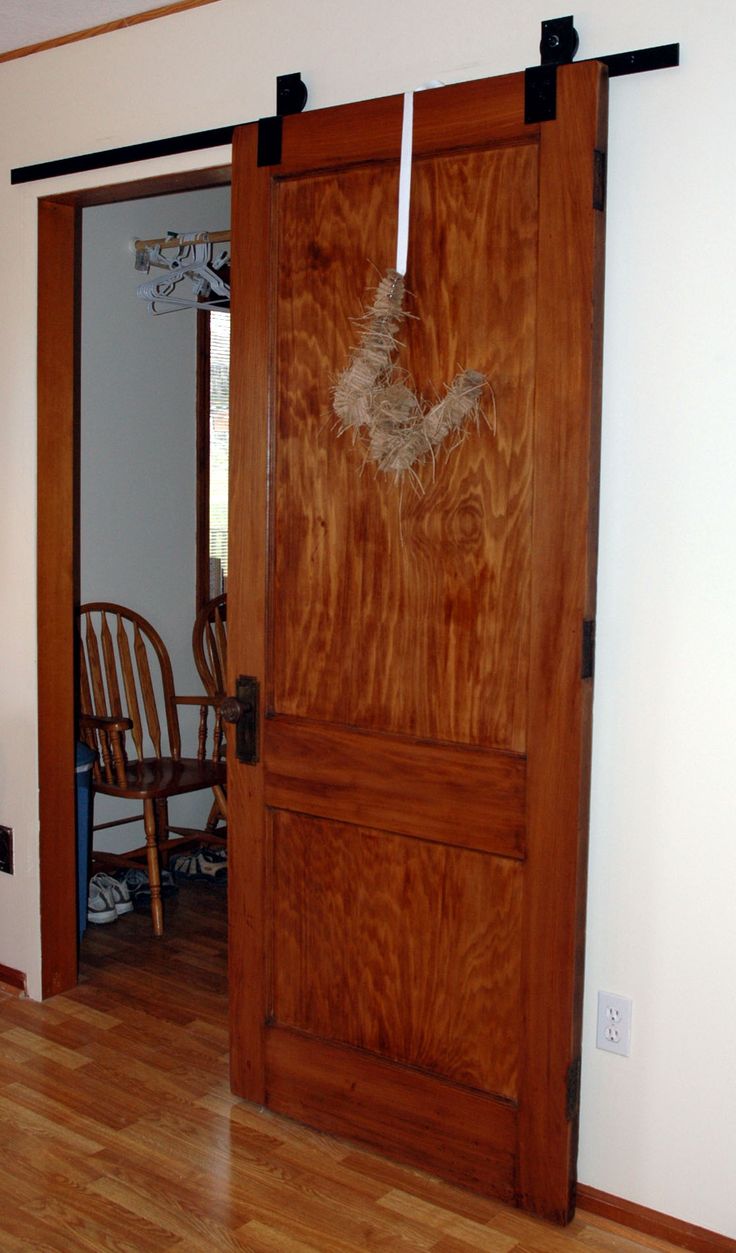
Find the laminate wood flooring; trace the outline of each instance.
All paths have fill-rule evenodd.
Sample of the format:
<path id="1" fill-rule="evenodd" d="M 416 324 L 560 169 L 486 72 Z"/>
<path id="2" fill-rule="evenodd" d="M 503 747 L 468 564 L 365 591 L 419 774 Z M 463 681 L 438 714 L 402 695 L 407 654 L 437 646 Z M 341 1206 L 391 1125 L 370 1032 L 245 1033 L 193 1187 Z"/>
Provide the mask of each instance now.
<path id="1" fill-rule="evenodd" d="M 41 1004 L 0 992 L 0 1252 L 36 1250 L 65 1253 L 76 1250 L 197 1253 L 206 1249 L 333 1253 L 353 1250 L 424 1251 L 431 1253 L 638 1253 L 675 1247 L 582 1213 L 564 1231 L 363 1150 L 234 1099 L 228 1085 L 228 1058 L 225 897 L 220 887 L 187 887 L 167 906 L 166 935 L 154 941 L 146 914 L 129 914 L 111 925 L 89 929 L 83 945 L 79 987 Z"/>

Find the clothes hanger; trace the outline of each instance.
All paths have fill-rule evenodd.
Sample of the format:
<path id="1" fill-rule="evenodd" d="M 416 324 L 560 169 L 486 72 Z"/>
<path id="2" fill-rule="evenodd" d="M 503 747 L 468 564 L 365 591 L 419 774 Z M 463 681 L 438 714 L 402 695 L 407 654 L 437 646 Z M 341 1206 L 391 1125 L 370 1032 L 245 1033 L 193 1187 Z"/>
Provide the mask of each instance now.
<path id="1" fill-rule="evenodd" d="M 167 258 L 160 247 L 146 248 L 139 263 L 140 252 L 136 254 L 136 267 L 149 269 L 152 264 L 166 270 L 166 275 L 146 281 L 138 286 L 137 295 L 148 302 L 150 312 L 155 315 L 190 308 L 202 310 L 229 307 L 230 291 L 228 284 L 216 272 L 230 260 L 229 250 L 224 251 L 214 262 L 212 258 L 212 242 L 200 232 L 196 235 L 179 237 L 182 241 L 174 258 Z M 186 280 L 191 281 L 193 296 L 187 297 L 175 290 Z"/>

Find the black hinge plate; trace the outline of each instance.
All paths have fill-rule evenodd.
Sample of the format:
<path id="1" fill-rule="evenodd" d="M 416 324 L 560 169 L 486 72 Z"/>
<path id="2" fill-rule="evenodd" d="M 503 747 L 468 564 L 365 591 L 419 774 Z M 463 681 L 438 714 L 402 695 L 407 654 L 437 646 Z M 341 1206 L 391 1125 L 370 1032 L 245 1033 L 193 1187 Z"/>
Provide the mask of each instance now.
<path id="1" fill-rule="evenodd" d="M 525 69 L 525 87 L 524 120 L 526 124 L 531 124 L 554 120 L 556 116 L 556 65 L 543 65 Z"/>
<path id="2" fill-rule="evenodd" d="M 276 104 L 277 108 L 277 114 L 282 117 L 302 112 L 307 102 L 308 96 L 307 88 L 301 77 L 301 72 L 277 76 Z"/>
<path id="3" fill-rule="evenodd" d="M 573 61 L 579 45 L 579 40 L 572 15 L 541 22 L 540 65 L 525 70 L 525 123 L 530 124 L 556 120 L 556 67 Z M 679 42 L 634 51 L 589 58 L 605 63 L 610 77 L 679 66 Z"/>
<path id="4" fill-rule="evenodd" d="M 579 37 L 574 25 L 573 15 L 544 21 L 541 25 L 540 56 L 541 65 L 571 63 L 579 47 Z"/>
<path id="5" fill-rule="evenodd" d="M 595 619 L 584 619 L 582 626 L 581 679 L 592 679 L 594 675 L 595 657 L 595 630 L 596 626 Z"/>
<path id="6" fill-rule="evenodd" d="M 282 132 L 283 120 L 281 116 L 277 115 L 259 119 L 258 130 L 257 163 L 258 167 L 277 165 L 281 162 L 282 144 Z"/>
<path id="7" fill-rule="evenodd" d="M 276 102 L 277 106 L 277 115 L 259 119 L 258 128 L 258 140 L 257 163 L 259 167 L 276 165 L 281 163 L 283 117 L 302 112 L 307 102 L 308 92 L 300 73 L 277 76 Z"/>
<path id="8" fill-rule="evenodd" d="M 593 209 L 604 213 L 606 205 L 607 171 L 607 154 L 603 151 L 595 149 L 594 154 L 593 185 Z"/>
<path id="9" fill-rule="evenodd" d="M 579 1111 L 581 1083 L 581 1057 L 579 1056 L 568 1065 L 566 1080 L 566 1121 L 571 1122 L 577 1118 Z"/>

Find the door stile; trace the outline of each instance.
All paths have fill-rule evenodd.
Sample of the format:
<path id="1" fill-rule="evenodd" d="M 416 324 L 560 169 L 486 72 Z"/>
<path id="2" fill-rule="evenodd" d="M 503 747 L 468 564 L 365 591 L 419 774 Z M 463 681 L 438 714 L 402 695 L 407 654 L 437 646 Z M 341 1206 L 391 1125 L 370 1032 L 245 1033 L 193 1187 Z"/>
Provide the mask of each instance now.
<path id="1" fill-rule="evenodd" d="M 234 693 L 237 674 L 248 673 L 263 683 L 266 676 L 266 605 L 268 537 L 268 484 L 271 352 L 269 320 L 271 211 L 271 169 L 257 167 L 257 125 L 236 129 L 233 144 L 232 213 L 233 250 L 231 322 L 230 550 L 228 692 Z M 243 765 L 235 759 L 233 734 L 228 737 L 228 781 L 231 837 L 229 841 L 229 908 L 231 917 L 229 951 L 231 1081 L 234 1091 L 259 1105 L 265 1102 L 264 1026 L 269 1010 L 268 917 L 267 878 L 269 830 L 265 801 L 263 758 L 255 765 Z M 264 700 L 260 700 L 258 742 L 263 745 Z"/>
<path id="2" fill-rule="evenodd" d="M 527 826 L 529 879 L 525 895 L 522 1083 L 520 1107 L 518 1199 L 522 1207 L 562 1222 L 570 1220 L 574 1205 L 585 922 L 592 681 L 581 677 L 582 621 L 594 614 L 597 526 L 603 266 L 603 213 L 594 208 L 594 150 L 606 146 L 607 72 L 599 62 L 559 68 L 557 79 L 557 120 L 540 127 L 540 197 L 532 592 L 532 623 L 529 710 Z"/>

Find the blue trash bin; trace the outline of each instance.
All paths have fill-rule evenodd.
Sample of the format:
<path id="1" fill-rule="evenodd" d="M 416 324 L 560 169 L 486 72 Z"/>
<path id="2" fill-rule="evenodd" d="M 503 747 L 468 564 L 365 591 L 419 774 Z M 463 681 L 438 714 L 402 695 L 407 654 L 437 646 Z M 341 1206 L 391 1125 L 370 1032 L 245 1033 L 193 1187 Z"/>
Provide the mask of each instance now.
<path id="1" fill-rule="evenodd" d="M 77 742 L 76 747 L 75 775 L 76 779 L 78 898 L 78 927 L 80 941 L 86 928 L 88 903 L 88 889 L 90 869 L 92 818 L 92 769 L 96 756 L 95 752 L 85 744 Z"/>

